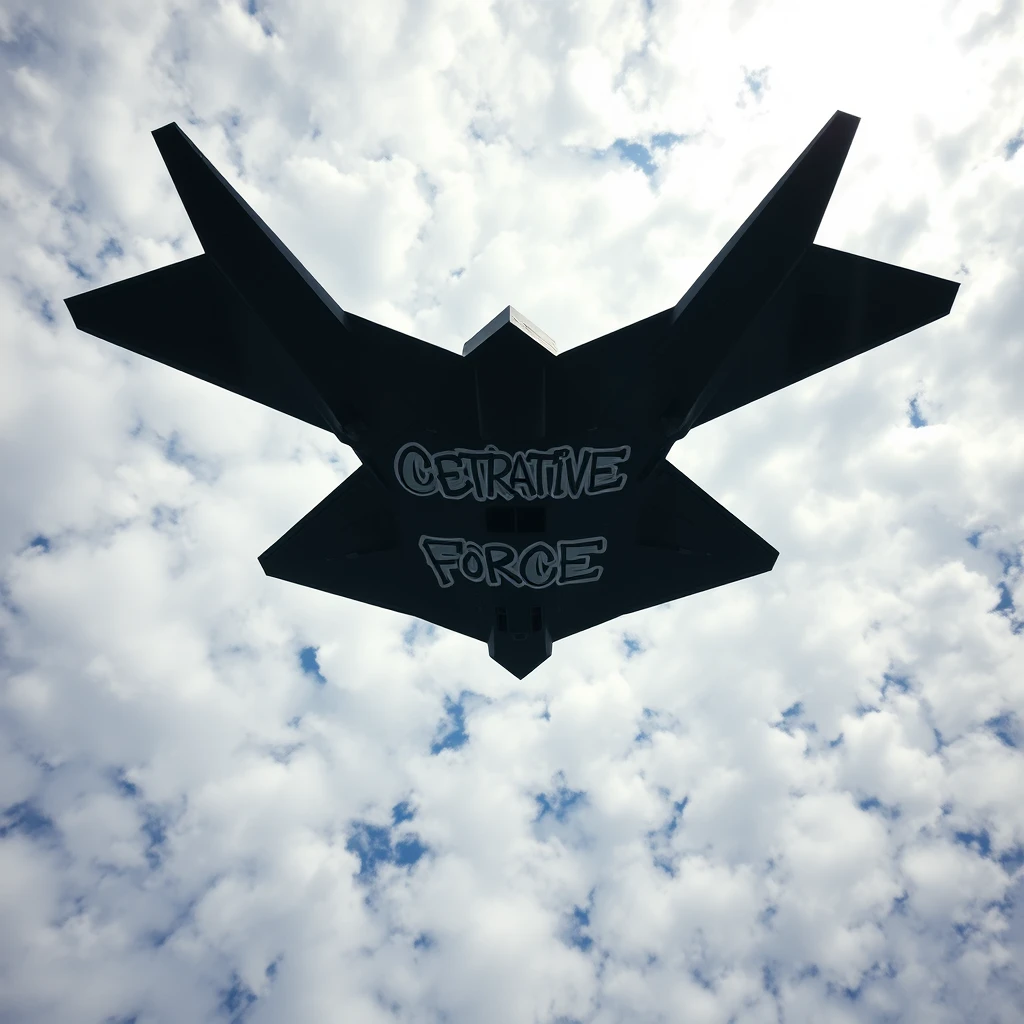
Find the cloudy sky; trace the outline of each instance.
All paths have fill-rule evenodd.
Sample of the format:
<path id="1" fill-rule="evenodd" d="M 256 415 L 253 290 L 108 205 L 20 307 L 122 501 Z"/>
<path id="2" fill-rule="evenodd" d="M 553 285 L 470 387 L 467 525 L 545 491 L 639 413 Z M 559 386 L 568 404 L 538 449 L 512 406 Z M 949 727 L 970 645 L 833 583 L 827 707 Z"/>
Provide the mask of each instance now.
<path id="1" fill-rule="evenodd" d="M 0 1023 L 335 1022 L 362 1024 L 613 1024 L 619 1022 L 1019 1021 L 1024 1013 L 1024 76 L 1021 0 L 676 3 L 669 0 L 3 0 L 0 24 Z M 773 573 L 605 624 L 557 644 L 554 657 L 522 682 L 501 670 L 478 643 L 399 615 L 266 578 L 256 558 L 358 465 L 333 436 L 76 332 L 62 298 L 200 253 L 149 131 L 176 120 L 344 308 L 454 350 L 510 302 L 566 349 L 673 304 L 836 108 L 864 118 L 817 241 L 962 282 L 950 317 L 694 432 L 672 450 L 671 461 L 782 552 Z"/>

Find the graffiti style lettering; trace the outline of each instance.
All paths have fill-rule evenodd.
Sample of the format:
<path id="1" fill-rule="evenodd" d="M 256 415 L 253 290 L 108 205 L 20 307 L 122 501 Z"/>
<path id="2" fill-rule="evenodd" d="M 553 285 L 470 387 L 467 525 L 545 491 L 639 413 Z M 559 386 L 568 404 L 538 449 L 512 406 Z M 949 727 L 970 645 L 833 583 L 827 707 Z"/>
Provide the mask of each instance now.
<path id="1" fill-rule="evenodd" d="M 415 441 L 401 446 L 395 457 L 394 470 L 397 480 L 406 491 L 420 497 L 438 494 L 445 498 L 456 500 L 469 496 L 478 501 L 559 498 L 574 499 L 619 491 L 625 486 L 628 477 L 619 467 L 629 459 L 631 447 L 607 448 L 585 447 L 575 450 L 568 446 L 508 453 L 491 444 L 483 449 L 453 449 L 432 454 Z"/>
<path id="2" fill-rule="evenodd" d="M 431 456 L 423 447 L 414 443 L 404 445 L 395 460 L 395 471 L 402 486 L 411 493 L 424 496 L 434 493 L 437 488 L 437 482 L 434 474 Z"/>
<path id="3" fill-rule="evenodd" d="M 593 537 L 561 541 L 553 545 L 543 541 L 534 542 L 520 552 L 510 545 L 502 542 L 479 543 L 461 538 L 447 538 L 424 535 L 419 538 L 419 545 L 441 588 L 452 587 L 456 574 L 473 583 L 485 582 L 488 586 L 497 587 L 504 581 L 519 587 L 543 589 L 553 584 L 558 586 L 595 581 L 603 574 L 603 566 L 591 564 L 591 556 L 604 553 L 608 547 L 606 537 Z"/>

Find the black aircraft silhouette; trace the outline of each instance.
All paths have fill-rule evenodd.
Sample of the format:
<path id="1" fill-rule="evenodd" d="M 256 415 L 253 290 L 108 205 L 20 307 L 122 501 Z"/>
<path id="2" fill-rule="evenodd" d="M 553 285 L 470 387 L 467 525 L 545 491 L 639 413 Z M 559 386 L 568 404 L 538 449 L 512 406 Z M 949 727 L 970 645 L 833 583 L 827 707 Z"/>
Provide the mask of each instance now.
<path id="1" fill-rule="evenodd" d="M 779 553 L 665 460 L 671 446 L 693 428 L 948 314 L 959 284 L 814 244 L 815 236 L 860 119 L 838 111 L 675 306 L 558 356 L 552 340 L 509 307 L 466 343 L 461 356 L 342 310 L 174 123 L 152 133 L 204 249 L 203 255 L 65 300 L 77 328 L 329 431 L 355 450 L 362 465 L 259 558 L 270 576 L 415 616 L 487 642 L 491 657 L 520 679 L 551 655 L 551 642 L 615 617 L 768 571 Z"/>

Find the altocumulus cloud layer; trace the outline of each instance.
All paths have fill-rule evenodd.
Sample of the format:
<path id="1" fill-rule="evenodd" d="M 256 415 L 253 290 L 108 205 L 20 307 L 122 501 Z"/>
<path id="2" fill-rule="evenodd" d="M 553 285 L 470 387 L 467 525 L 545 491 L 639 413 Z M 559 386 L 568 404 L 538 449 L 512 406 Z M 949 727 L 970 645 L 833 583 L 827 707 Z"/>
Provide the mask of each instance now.
<path id="1" fill-rule="evenodd" d="M 0 10 L 0 672 L 0 1021 L 6 1022 L 588 1022 L 1017 1021 L 1024 1012 L 1024 442 L 1021 268 L 1024 257 L 1024 19 L 1020 3 L 776 3 L 349 1 L 8 0 Z M 623 619 L 560 643 L 555 657 L 522 683 L 503 673 L 470 641 L 404 618 L 264 578 L 255 557 L 354 468 L 354 455 L 325 434 L 75 333 L 61 298 L 196 254 L 198 245 L 147 133 L 176 119 L 345 308 L 454 349 L 510 301 L 566 348 L 672 304 L 835 108 L 865 118 L 818 241 L 963 282 L 953 314 L 942 322 L 695 432 L 674 450 L 673 461 L 783 552 L 771 575 Z"/>

